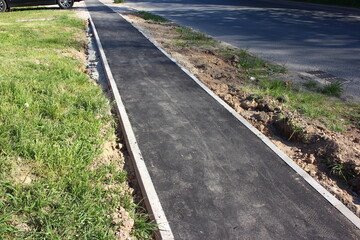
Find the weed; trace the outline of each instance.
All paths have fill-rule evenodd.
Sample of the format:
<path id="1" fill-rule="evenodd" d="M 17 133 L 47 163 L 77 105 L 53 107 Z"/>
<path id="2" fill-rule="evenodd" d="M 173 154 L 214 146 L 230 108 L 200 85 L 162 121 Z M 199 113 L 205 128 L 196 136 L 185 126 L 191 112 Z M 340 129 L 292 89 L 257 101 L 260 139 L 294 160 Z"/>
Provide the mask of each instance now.
<path id="1" fill-rule="evenodd" d="M 319 93 L 320 92 L 326 95 L 330 96 L 334 96 L 338 97 L 342 94 L 343 90 L 343 83 L 339 82 L 341 81 L 335 81 L 337 82 L 330 83 L 326 85 L 319 89 Z"/>
<path id="2" fill-rule="evenodd" d="M 139 11 L 137 12 L 137 16 L 138 16 L 146 20 L 150 20 L 156 22 L 168 22 L 168 20 L 158 15 L 153 14 L 149 12 L 143 11 Z"/>
<path id="3" fill-rule="evenodd" d="M 114 0 L 114 3 L 124 3 L 126 1 L 124 0 Z"/>
<path id="4" fill-rule="evenodd" d="M 151 235 L 151 233 L 155 231 L 156 229 L 154 222 L 148 220 L 148 215 L 141 212 L 137 212 L 133 218 L 135 219 L 134 225 L 135 223 L 135 228 L 139 230 L 133 235 L 138 239 L 142 239 L 147 240 L 153 239 Z"/>
<path id="5" fill-rule="evenodd" d="M 299 135 L 299 133 L 302 133 L 303 129 L 302 127 L 292 122 L 291 123 L 292 132 L 289 138 L 287 139 L 290 140 L 292 139 L 294 135 Z"/>
<path id="6" fill-rule="evenodd" d="M 348 173 L 345 171 L 344 166 L 342 163 L 334 163 L 334 164 L 330 166 L 330 173 L 334 175 L 338 176 L 342 178 L 346 181 L 348 180 Z"/>

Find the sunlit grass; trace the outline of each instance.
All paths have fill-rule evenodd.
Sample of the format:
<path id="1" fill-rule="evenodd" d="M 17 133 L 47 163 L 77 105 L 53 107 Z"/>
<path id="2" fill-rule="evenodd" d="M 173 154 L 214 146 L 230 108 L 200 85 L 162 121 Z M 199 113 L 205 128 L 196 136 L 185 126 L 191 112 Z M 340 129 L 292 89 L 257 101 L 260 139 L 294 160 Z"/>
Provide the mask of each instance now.
<path id="1" fill-rule="evenodd" d="M 72 13 L 65 11 L 34 10 L 0 14 L 0 40 L 2 47 L 0 54 L 0 183 L 0 235 L 2 239 L 114 239 L 115 226 L 110 223 L 112 219 L 108 217 L 120 204 L 128 210 L 137 221 L 147 222 L 147 215 L 136 215 L 136 206 L 132 200 L 132 196 L 118 187 L 110 192 L 103 188 L 107 181 L 120 185 L 126 181 L 126 173 L 112 164 L 94 169 L 90 167 L 100 154 L 104 143 L 114 131 L 114 120 L 109 113 L 109 104 L 100 87 L 93 84 L 82 70 L 84 68 L 79 51 L 83 51 L 85 40 L 85 22 L 74 17 Z M 149 224 L 147 228 L 134 230 L 133 235 L 141 234 L 150 238 L 153 225 Z M 41 20 L 20 22 L 16 20 L 39 19 L 49 18 L 53 20 Z M 109 193 L 115 196 L 110 200 L 106 200 Z M 112 177 L 105 177 L 110 172 Z"/>
<path id="2" fill-rule="evenodd" d="M 150 20 L 156 22 L 168 22 L 168 20 L 158 15 L 153 14 L 149 12 L 143 11 L 139 11 L 138 10 L 137 15 L 140 17 L 146 20 Z"/>
<path id="3" fill-rule="evenodd" d="M 297 86 L 287 86 L 283 81 L 277 80 L 271 80 L 264 78 L 257 86 L 253 85 L 249 89 L 249 91 L 253 91 L 262 96 L 270 96 L 276 99 L 280 97 L 286 96 L 287 101 L 283 104 L 289 107 L 293 111 L 297 111 L 304 115 L 313 119 L 317 119 L 324 123 L 329 129 L 337 131 L 344 131 L 349 124 L 352 123 L 359 127 L 359 114 L 355 116 L 355 112 L 359 113 L 360 105 L 355 103 L 348 103 L 336 98 L 332 98 L 326 95 L 317 92 L 309 91 L 302 89 Z"/>

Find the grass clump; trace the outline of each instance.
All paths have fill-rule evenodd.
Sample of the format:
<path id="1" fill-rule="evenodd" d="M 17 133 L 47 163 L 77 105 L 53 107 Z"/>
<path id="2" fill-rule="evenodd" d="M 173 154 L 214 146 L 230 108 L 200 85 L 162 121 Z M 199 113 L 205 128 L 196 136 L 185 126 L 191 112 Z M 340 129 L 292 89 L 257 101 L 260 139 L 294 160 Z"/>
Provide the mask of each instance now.
<path id="1" fill-rule="evenodd" d="M 179 42 L 178 41 L 177 45 L 182 46 L 213 46 L 217 44 L 217 42 L 212 38 L 203 33 L 195 31 L 190 28 L 186 27 L 177 27 L 175 31 L 179 34 L 178 38 Z"/>
<path id="2" fill-rule="evenodd" d="M 124 3 L 126 1 L 124 0 L 114 0 L 114 3 Z"/>
<path id="3" fill-rule="evenodd" d="M 235 58 L 237 63 L 236 67 L 238 68 L 245 69 L 247 74 L 253 76 L 263 76 L 275 73 L 285 73 L 286 69 L 283 67 L 278 65 L 270 64 L 266 61 L 258 57 L 249 54 L 247 50 L 235 48 L 223 48 L 218 50 L 219 54 L 226 60 L 231 60 L 231 61 Z"/>
<path id="4" fill-rule="evenodd" d="M 109 114 L 109 105 L 100 87 L 94 85 L 83 71 L 84 64 L 80 53 L 85 45 L 85 24 L 82 20 L 75 18 L 73 13 L 66 11 L 33 10 L 0 14 L 0 41 L 4 50 L 0 52 L 0 93 L 1 97 L 0 112 L 0 235 L 3 239 L 114 239 L 117 226 L 113 225 L 110 215 L 119 207 L 119 203 L 130 212 L 137 221 L 145 221 L 146 215 L 136 216 L 136 206 L 132 201 L 132 195 L 124 192 L 121 186 L 126 182 L 126 173 L 114 164 L 105 165 L 92 169 L 92 165 L 102 152 L 102 147 L 114 130 L 114 120 Z M 134 230 L 133 235 L 142 234 L 150 239 L 151 233 L 149 228 Z M 52 17 L 56 19 L 49 21 L 16 22 L 25 19 L 43 19 Z M 109 181 L 118 187 L 109 190 L 104 188 Z M 108 200 L 109 193 L 115 196 Z"/>
<path id="5" fill-rule="evenodd" d="M 156 22 L 160 22 L 165 23 L 163 22 L 168 22 L 168 20 L 158 15 L 153 14 L 149 12 L 143 11 L 138 11 L 137 13 L 137 17 L 138 16 L 146 20 L 150 20 Z"/>
<path id="6" fill-rule="evenodd" d="M 343 91 L 343 84 L 341 82 L 337 81 L 336 82 L 330 83 L 326 85 L 319 89 L 319 93 L 320 92 L 324 94 L 329 96 L 333 96 L 340 97 Z"/>

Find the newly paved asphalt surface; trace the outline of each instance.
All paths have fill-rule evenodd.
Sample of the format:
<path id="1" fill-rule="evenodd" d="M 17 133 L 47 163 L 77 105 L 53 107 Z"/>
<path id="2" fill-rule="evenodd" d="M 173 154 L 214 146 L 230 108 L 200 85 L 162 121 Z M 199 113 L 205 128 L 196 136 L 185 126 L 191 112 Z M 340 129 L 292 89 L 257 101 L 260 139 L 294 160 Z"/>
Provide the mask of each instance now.
<path id="1" fill-rule="evenodd" d="M 175 64 L 165 56 L 142 35 L 119 15 L 95 0 L 87 0 L 86 3 L 98 32 L 106 55 L 144 158 L 164 210 L 176 239 L 358 239 L 360 235 L 355 226 L 351 223 L 291 169 L 270 149 L 257 137 L 230 113 L 201 88 Z"/>
<path id="2" fill-rule="evenodd" d="M 360 10 L 343 10 L 338 8 L 318 7 L 301 3 L 296 3 L 279 0 L 160 0 L 126 0 L 126 6 L 154 12 L 178 23 L 201 31 L 238 47 L 247 49 L 251 52 L 266 59 L 282 64 L 295 71 L 303 71 L 320 70 L 351 81 L 345 85 L 348 94 L 355 96 L 354 100 L 360 101 Z"/>

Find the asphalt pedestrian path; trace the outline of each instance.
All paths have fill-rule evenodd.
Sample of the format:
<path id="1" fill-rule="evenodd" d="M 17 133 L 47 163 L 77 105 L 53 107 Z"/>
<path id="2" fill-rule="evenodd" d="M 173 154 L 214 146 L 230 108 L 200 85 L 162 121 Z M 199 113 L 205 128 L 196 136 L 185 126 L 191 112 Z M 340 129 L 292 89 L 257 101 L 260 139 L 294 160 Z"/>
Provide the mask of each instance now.
<path id="1" fill-rule="evenodd" d="M 101 40 L 108 62 L 122 98 L 140 148 L 161 203 L 174 235 L 175 239 L 359 239 L 359 233 L 356 227 L 294 171 L 277 155 L 254 134 L 161 52 L 129 23 L 109 8 L 96 0 L 87 0 L 86 3 Z"/>

